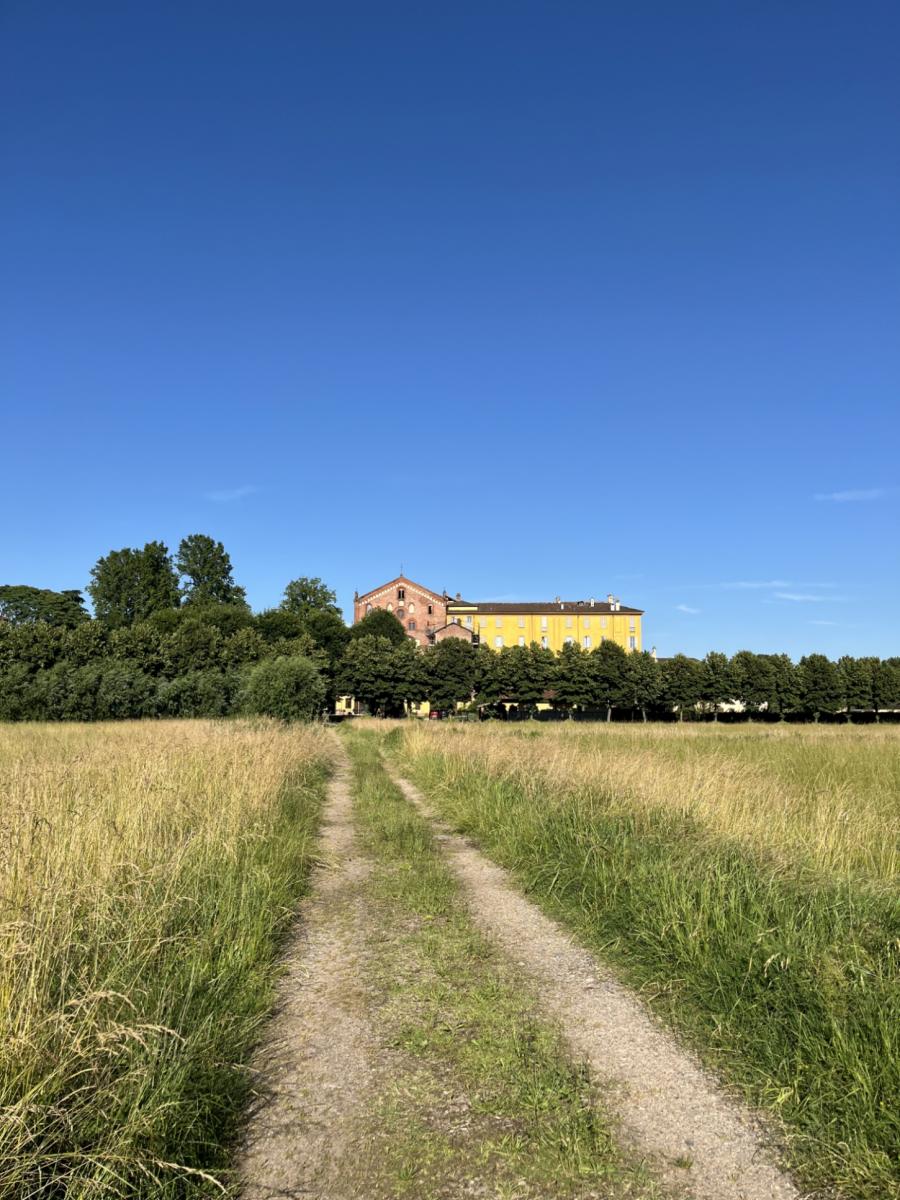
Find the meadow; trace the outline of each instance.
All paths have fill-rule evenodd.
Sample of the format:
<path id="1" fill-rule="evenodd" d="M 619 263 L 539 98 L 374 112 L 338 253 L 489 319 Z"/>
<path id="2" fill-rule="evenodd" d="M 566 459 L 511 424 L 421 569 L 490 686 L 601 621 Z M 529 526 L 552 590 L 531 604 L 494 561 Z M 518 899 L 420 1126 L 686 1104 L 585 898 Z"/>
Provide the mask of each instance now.
<path id="1" fill-rule="evenodd" d="M 897 886 L 900 821 L 900 729 L 876 727 L 487 725 L 409 725 L 389 738 L 401 765 L 451 823 L 515 873 L 526 889 L 603 957 L 737 1089 L 768 1111 L 792 1164 L 809 1184 L 872 1200 L 900 1196 L 900 903 Z"/>
<path id="2" fill-rule="evenodd" d="M 326 773 L 329 742 L 321 728 L 287 728 L 264 722 L 167 722 L 0 726 L 0 1165 L 0 1197 L 183 1197 L 221 1193 L 227 1181 L 228 1143 L 248 1091 L 246 1058 L 272 1002 L 278 949 L 306 880 Z"/>

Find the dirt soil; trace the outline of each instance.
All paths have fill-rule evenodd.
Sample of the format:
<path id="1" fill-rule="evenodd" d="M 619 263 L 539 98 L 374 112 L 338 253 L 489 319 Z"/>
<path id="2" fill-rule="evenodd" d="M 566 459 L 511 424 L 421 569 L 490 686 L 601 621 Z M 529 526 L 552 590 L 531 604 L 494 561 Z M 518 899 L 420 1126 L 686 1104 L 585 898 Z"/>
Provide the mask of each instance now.
<path id="1" fill-rule="evenodd" d="M 363 890 L 371 865 L 355 852 L 348 767 L 344 755 L 330 784 L 324 815 L 320 846 L 321 865 L 313 872 L 310 895 L 301 903 L 295 935 L 285 954 L 285 970 L 279 986 L 279 1003 L 253 1061 L 257 1085 L 236 1167 L 243 1200 L 289 1200 L 296 1197 L 336 1200 L 360 1194 L 347 1170 L 362 1148 L 354 1144 L 373 1100 L 378 1044 L 370 1022 L 368 998 L 364 991 L 367 917 Z"/>
<path id="2" fill-rule="evenodd" d="M 544 1012 L 561 1026 L 574 1055 L 587 1064 L 595 1078 L 607 1085 L 606 1100 L 621 1122 L 623 1141 L 647 1157 L 657 1176 L 677 1194 L 686 1193 L 698 1200 L 799 1200 L 801 1193 L 778 1165 L 759 1121 L 745 1108 L 725 1095 L 716 1081 L 589 952 L 573 944 L 571 937 L 512 886 L 508 873 L 485 858 L 468 840 L 449 831 L 429 808 L 419 790 L 395 773 L 393 778 L 408 799 L 432 821 L 454 871 L 464 887 L 475 921 L 531 979 Z"/>

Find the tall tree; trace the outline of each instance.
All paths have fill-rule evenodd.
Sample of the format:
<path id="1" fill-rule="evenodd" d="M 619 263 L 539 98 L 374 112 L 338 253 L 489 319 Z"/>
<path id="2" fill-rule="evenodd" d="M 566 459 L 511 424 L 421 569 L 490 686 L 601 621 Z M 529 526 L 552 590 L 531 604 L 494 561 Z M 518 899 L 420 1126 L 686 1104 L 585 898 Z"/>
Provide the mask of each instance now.
<path id="1" fill-rule="evenodd" d="M 472 698 L 476 685 L 476 670 L 477 650 L 470 642 L 457 639 L 447 639 L 428 648 L 424 653 L 418 656 L 422 661 L 427 689 L 427 697 L 432 707 L 438 709 L 455 709 L 457 703 L 468 703 Z M 406 638 L 408 642 L 414 646 L 412 639 Z"/>
<path id="2" fill-rule="evenodd" d="M 900 658 L 895 657 L 884 660 L 876 660 L 876 664 L 873 670 L 873 700 L 876 716 L 876 722 L 880 720 L 880 712 L 886 710 L 900 709 Z"/>
<path id="3" fill-rule="evenodd" d="M 143 549 L 129 548 L 113 551 L 100 559 L 91 571 L 91 581 L 87 588 L 93 602 L 96 617 L 110 628 L 122 627 L 143 619 L 160 610 L 176 608 L 180 601 L 178 579 L 167 547 L 161 541 L 146 543 Z"/>
<path id="4" fill-rule="evenodd" d="M 312 612 L 326 612 L 339 615 L 339 610 L 336 603 L 336 593 L 332 590 L 318 577 L 300 577 L 287 584 L 280 607 L 284 610 L 305 617 Z"/>
<path id="5" fill-rule="evenodd" d="M 750 651 L 743 650 L 736 653 L 731 661 L 731 669 L 735 685 L 736 698 L 742 703 L 748 714 L 758 713 L 768 702 L 774 691 L 774 672 L 771 663 L 765 655 L 760 655 Z"/>
<path id="6" fill-rule="evenodd" d="M 373 609 L 363 617 L 350 628 L 350 636 L 352 640 L 369 637 L 385 637 L 395 645 L 401 645 L 407 638 L 407 634 L 402 624 L 393 614 L 383 609 Z"/>
<path id="7" fill-rule="evenodd" d="M 626 659 L 626 665 L 624 687 L 625 702 L 628 706 L 641 712 L 643 722 L 647 722 L 647 710 L 658 703 L 661 695 L 662 681 L 659 663 L 648 651 L 630 653 Z"/>
<path id="8" fill-rule="evenodd" d="M 679 721 L 683 721 L 685 712 L 693 710 L 700 701 L 702 688 L 702 671 L 700 662 L 681 654 L 661 662 L 662 684 L 662 699 L 672 710 L 677 711 Z"/>
<path id="9" fill-rule="evenodd" d="M 340 694 L 351 695 L 361 702 L 374 714 L 382 713 L 389 714 L 402 709 L 403 697 L 397 694 L 394 672 L 394 652 L 398 647 L 386 637 L 372 636 L 353 638 L 346 647 L 338 672 L 337 687 Z"/>
<path id="10" fill-rule="evenodd" d="M 177 569 L 186 580 L 182 590 L 186 604 L 213 604 L 246 605 L 245 591 L 234 582 L 231 560 L 223 544 L 204 534 L 192 534 L 181 540 L 175 562 Z"/>
<path id="11" fill-rule="evenodd" d="M 591 657 L 580 645 L 573 641 L 564 645 L 558 656 L 555 686 L 555 703 L 557 707 L 568 710 L 588 710 L 596 704 L 596 689 Z"/>
<path id="12" fill-rule="evenodd" d="M 798 670 L 803 707 L 813 715 L 814 721 L 818 722 L 821 715 L 836 713 L 842 705 L 842 690 L 840 676 L 836 665 L 825 656 L 820 654 L 812 654 L 801 659 Z"/>
<path id="13" fill-rule="evenodd" d="M 840 673 L 843 693 L 847 708 L 847 717 L 849 721 L 851 709 L 870 711 L 874 708 L 874 699 L 875 665 L 878 660 L 874 658 L 843 656 L 837 664 Z"/>
<path id="14" fill-rule="evenodd" d="M 41 589 L 25 585 L 0 585 L 0 617 L 14 625 L 24 624 L 41 621 L 53 626 L 71 628 L 82 622 L 89 620 L 81 591 L 72 589 L 59 592 L 48 589 Z"/>
<path id="15" fill-rule="evenodd" d="M 596 702 L 606 708 L 606 720 L 610 721 L 613 707 L 620 706 L 627 702 L 627 654 L 621 645 L 614 641 L 607 639 L 591 653 L 591 672 L 593 677 Z"/>
<path id="16" fill-rule="evenodd" d="M 716 720 L 721 705 L 727 703 L 735 698 L 735 682 L 727 656 L 723 653 L 711 651 L 707 654 L 702 663 L 701 701 L 712 710 Z"/>

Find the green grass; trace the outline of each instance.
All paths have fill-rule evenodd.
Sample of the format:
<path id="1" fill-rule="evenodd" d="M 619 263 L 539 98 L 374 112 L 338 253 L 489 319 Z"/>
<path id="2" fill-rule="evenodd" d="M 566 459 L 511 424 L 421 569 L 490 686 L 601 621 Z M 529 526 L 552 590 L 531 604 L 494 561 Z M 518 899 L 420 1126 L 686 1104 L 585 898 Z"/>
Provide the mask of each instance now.
<path id="1" fill-rule="evenodd" d="M 5 1200 L 186 1199 L 220 1194 L 228 1187 L 229 1146 L 248 1093 L 247 1058 L 273 1002 L 278 950 L 304 888 L 325 784 L 325 746 L 318 734 L 232 724 L 172 722 L 124 727 L 0 730 L 0 769 L 8 801 L 0 822 L 6 853 L 0 856 L 6 924 L 0 933 L 0 1194 Z"/>
<path id="2" fill-rule="evenodd" d="M 404 766 L 454 827 L 475 837 L 492 857 L 511 869 L 529 891 L 603 957 L 612 962 L 737 1085 L 783 1120 L 795 1164 L 811 1185 L 838 1186 L 849 1196 L 878 1200 L 900 1196 L 900 915 L 896 888 L 880 880 L 836 876 L 728 837 L 680 811 L 678 805 L 629 807 L 614 796 L 586 788 L 555 787 L 552 775 L 521 775 L 503 759 L 486 766 L 474 741 L 458 756 L 442 742 L 415 734 L 397 748 Z M 784 745 L 780 747 L 780 770 L 786 770 Z"/>
<path id="3" fill-rule="evenodd" d="M 566 1056 L 557 1031 L 537 1017 L 527 990 L 473 925 L 456 881 L 442 860 L 427 823 L 415 812 L 383 770 L 378 735 L 354 730 L 344 734 L 353 763 L 356 810 L 363 843 L 376 862 L 374 893 L 379 909 L 378 925 L 394 932 L 381 948 L 379 979 L 385 994 L 384 1011 L 396 1047 L 414 1066 L 405 1080 L 397 1081 L 378 1118 L 395 1130 L 385 1152 L 396 1193 L 423 1196 L 459 1195 L 466 1179 L 476 1178 L 493 1195 L 537 1196 L 620 1195 L 628 1186 L 645 1196 L 652 1190 L 642 1174 L 625 1166 L 590 1080 Z M 459 1096 L 465 1095 L 465 1130 L 459 1133 Z M 453 1096 L 450 1113 L 441 1110 Z"/>

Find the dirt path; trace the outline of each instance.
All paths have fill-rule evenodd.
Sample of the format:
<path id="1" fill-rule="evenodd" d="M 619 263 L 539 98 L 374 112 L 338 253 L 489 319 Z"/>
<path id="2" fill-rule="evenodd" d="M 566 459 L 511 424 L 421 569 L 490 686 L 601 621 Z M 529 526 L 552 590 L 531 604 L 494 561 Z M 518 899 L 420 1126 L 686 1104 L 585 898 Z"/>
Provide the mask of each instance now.
<path id="1" fill-rule="evenodd" d="M 360 1150 L 353 1143 L 371 1101 L 378 1048 L 370 1021 L 362 967 L 366 952 L 365 884 L 371 865 L 355 851 L 348 768 L 342 748 L 339 767 L 329 787 L 320 842 L 321 866 L 313 873 L 311 893 L 301 905 L 296 934 L 285 955 L 286 970 L 279 987 L 279 1004 L 253 1062 L 259 1086 L 249 1117 L 236 1168 L 244 1200 L 286 1200 L 297 1197 L 336 1200 L 361 1194 L 347 1172 Z"/>
<path id="2" fill-rule="evenodd" d="M 633 994 L 613 980 L 592 955 L 572 943 L 570 937 L 511 885 L 508 874 L 437 820 L 419 791 L 396 773 L 392 776 L 407 798 L 433 822 L 454 871 L 464 887 L 476 922 L 533 980 L 546 1013 L 560 1023 L 576 1056 L 586 1062 L 597 1079 L 613 1084 L 607 1098 L 621 1120 L 623 1136 L 649 1157 L 663 1182 L 686 1191 L 697 1200 L 799 1200 L 800 1192 L 776 1164 L 750 1114 L 724 1096 L 712 1078 L 652 1019 Z"/>

